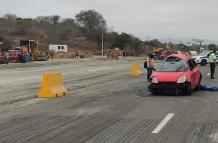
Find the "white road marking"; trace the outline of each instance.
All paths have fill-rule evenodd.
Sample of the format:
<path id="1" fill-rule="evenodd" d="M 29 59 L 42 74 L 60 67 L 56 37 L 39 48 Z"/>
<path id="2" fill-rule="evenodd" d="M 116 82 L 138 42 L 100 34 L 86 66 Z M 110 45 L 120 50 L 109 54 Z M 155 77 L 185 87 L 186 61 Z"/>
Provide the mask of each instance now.
<path id="1" fill-rule="evenodd" d="M 176 113 L 169 113 L 158 125 L 152 132 L 154 134 L 155 134 L 159 133 L 162 128 L 166 125 L 175 114 Z"/>

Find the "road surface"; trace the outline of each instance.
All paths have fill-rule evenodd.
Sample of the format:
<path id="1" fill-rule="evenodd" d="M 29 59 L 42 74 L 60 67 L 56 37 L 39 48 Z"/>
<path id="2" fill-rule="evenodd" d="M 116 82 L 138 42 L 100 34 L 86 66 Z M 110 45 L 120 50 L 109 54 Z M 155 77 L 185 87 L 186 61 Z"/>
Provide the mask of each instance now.
<path id="1" fill-rule="evenodd" d="M 131 63 L 137 62 L 130 59 L 116 61 L 106 60 L 77 60 L 67 61 L 38 63 L 21 65 L 21 64 L 5 66 L 0 67 L 0 133 L 0 143 L 39 143 L 43 142 L 50 143 L 144 143 L 214 143 L 218 142 L 218 93 L 214 92 L 199 91 L 195 91 L 192 96 L 155 95 L 155 96 L 150 95 L 148 91 L 145 73 L 139 77 L 133 78 L 129 76 Z M 69 95 L 64 97 L 53 99 L 40 99 L 36 98 L 36 94 L 40 86 L 41 79 L 43 73 L 49 71 L 59 71 L 63 72 L 65 85 L 69 91 Z M 210 80 L 207 74 L 210 68 L 207 66 L 202 68 L 203 76 L 203 83 L 210 85 L 218 85 L 218 80 Z M 137 60 L 142 66 L 143 60 Z M 218 74 L 215 75 L 218 79 Z"/>

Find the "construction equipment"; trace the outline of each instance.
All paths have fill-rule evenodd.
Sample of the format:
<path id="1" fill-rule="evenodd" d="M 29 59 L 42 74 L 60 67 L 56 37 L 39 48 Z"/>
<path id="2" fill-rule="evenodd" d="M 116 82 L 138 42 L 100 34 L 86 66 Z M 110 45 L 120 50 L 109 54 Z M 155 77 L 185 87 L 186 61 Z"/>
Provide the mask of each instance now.
<path id="1" fill-rule="evenodd" d="M 163 53 L 163 48 L 155 48 L 157 47 L 153 48 L 153 52 L 152 53 L 159 55 Z"/>
<path id="2" fill-rule="evenodd" d="M 164 50 L 165 49 L 161 48 L 154 47 L 152 53 L 154 56 L 156 60 L 160 60 L 163 59 L 163 54 Z"/>
<path id="3" fill-rule="evenodd" d="M 114 48 L 116 49 L 112 49 L 110 55 L 111 53 L 110 57 L 113 59 L 119 60 L 121 56 L 122 58 L 123 54 L 123 51 L 118 48 Z"/>
<path id="4" fill-rule="evenodd" d="M 32 60 L 37 61 L 44 61 L 48 60 L 48 57 L 45 51 L 43 51 L 40 47 L 39 49 L 38 42 L 34 40 L 20 40 L 20 44 L 21 52 L 23 53 L 27 53 L 29 55 Z"/>

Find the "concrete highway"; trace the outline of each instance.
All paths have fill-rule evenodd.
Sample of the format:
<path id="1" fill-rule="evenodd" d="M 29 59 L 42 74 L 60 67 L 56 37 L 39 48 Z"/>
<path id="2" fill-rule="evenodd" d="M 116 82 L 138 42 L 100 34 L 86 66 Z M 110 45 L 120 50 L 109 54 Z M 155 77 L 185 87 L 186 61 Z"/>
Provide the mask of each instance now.
<path id="1" fill-rule="evenodd" d="M 131 64 L 137 62 L 143 64 L 142 60 L 129 58 L 117 61 L 89 59 L 46 62 L 39 62 L 31 64 L 14 64 L 0 67 L 0 133 L 0 143 L 214 143 L 218 142 L 218 92 L 198 91 L 194 91 L 192 96 L 156 95 L 154 96 L 149 93 L 147 88 L 148 84 L 144 70 L 141 76 L 134 78 L 129 75 Z M 63 72 L 65 85 L 69 92 L 68 96 L 52 99 L 40 99 L 35 97 L 40 87 L 41 80 L 43 73 L 49 71 L 59 71 Z M 214 86 L 218 86 L 218 75 L 216 70 L 215 80 L 211 80 L 207 75 L 209 71 L 209 66 L 202 67 L 203 79 L 202 84 Z"/>

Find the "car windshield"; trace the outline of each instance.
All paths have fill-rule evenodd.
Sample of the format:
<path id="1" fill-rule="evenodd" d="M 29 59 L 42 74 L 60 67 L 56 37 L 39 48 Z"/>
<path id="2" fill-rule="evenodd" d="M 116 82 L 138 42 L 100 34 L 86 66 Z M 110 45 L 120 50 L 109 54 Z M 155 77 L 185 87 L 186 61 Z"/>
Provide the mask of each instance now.
<path id="1" fill-rule="evenodd" d="M 206 56 L 211 52 L 207 51 L 204 51 L 200 53 L 199 56 Z"/>
<path id="2" fill-rule="evenodd" d="M 172 57 L 165 59 L 158 67 L 156 70 L 158 72 L 179 72 L 186 71 L 188 68 L 188 66 L 186 62 L 179 58 L 175 57 Z"/>

